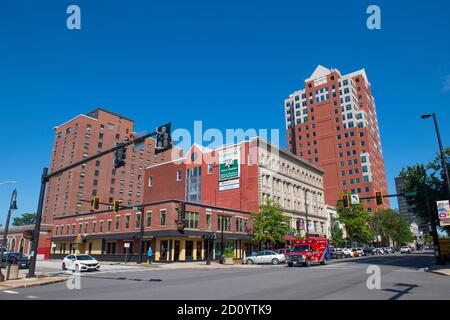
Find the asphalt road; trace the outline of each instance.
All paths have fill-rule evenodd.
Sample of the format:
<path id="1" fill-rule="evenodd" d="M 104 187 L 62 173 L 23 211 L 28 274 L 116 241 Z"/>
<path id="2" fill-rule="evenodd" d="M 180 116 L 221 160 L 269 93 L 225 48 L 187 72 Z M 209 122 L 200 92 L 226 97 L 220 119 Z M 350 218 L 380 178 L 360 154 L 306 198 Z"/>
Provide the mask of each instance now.
<path id="1" fill-rule="evenodd" d="M 291 268 L 284 266 L 266 266 L 262 268 L 204 269 L 146 270 L 139 269 L 119 270 L 111 270 L 103 272 L 83 274 L 79 281 L 80 289 L 68 289 L 67 283 L 62 283 L 38 287 L 26 288 L 0 292 L 0 299 L 126 299 L 174 299 L 187 300 L 198 299 L 213 300 L 228 299 L 233 300 L 248 299 L 252 300 L 265 299 L 366 299 L 394 300 L 413 299 L 450 299 L 450 277 L 425 272 L 423 268 L 430 265 L 433 260 L 432 254 L 412 254 L 410 255 L 390 255 L 358 258 L 344 261 L 336 261 L 326 266 L 299 267 Z M 367 289 L 368 266 L 379 266 L 381 273 L 381 289 Z"/>

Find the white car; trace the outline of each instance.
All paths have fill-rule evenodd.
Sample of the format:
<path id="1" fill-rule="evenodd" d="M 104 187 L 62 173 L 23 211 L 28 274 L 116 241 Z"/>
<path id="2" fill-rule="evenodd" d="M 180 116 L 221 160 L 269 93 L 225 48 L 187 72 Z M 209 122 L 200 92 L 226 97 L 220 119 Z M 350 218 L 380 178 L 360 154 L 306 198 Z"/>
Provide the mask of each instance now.
<path id="1" fill-rule="evenodd" d="M 249 256 L 243 258 L 242 263 L 245 264 L 271 264 L 276 265 L 280 263 L 284 263 L 286 262 L 286 258 L 285 254 L 281 253 L 280 254 L 276 252 L 266 250 L 268 251 L 262 251 L 254 253 L 253 253 Z"/>
<path id="2" fill-rule="evenodd" d="M 400 249 L 400 253 L 411 253 L 411 249 L 407 246 L 402 246 Z"/>
<path id="3" fill-rule="evenodd" d="M 342 252 L 347 256 L 345 257 L 353 257 L 353 253 L 351 249 L 347 248 L 342 248 Z"/>
<path id="4" fill-rule="evenodd" d="M 62 270 L 85 271 L 100 271 L 100 265 L 98 261 L 90 255 L 84 254 L 70 254 L 63 259 L 62 264 Z"/>

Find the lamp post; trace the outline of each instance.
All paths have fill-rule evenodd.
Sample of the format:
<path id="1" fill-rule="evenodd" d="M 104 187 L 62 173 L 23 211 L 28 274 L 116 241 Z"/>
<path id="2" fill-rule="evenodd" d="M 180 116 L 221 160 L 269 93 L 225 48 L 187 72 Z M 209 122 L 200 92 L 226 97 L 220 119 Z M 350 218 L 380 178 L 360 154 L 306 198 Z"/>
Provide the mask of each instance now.
<path id="1" fill-rule="evenodd" d="M 439 130 L 437 120 L 435 113 L 425 114 L 421 116 L 421 119 L 425 119 L 433 117 L 440 153 L 442 165 L 446 182 L 448 199 L 450 200 L 450 180 L 448 170 L 446 165 L 444 148 L 443 147 Z M 427 207 L 429 212 L 431 225 L 433 230 L 434 236 L 435 253 L 438 265 L 442 263 L 440 253 L 440 246 L 438 237 L 437 226 L 434 215 L 433 216 L 433 211 L 430 207 L 429 198 L 429 193 L 428 186 L 426 186 Z M 438 218 L 437 224 L 439 220 Z"/>
<path id="2" fill-rule="evenodd" d="M 445 159 L 445 154 L 441 139 L 439 130 L 437 120 L 435 113 L 430 113 L 432 114 L 425 114 L 421 116 L 422 119 L 426 119 L 432 117 L 433 117 L 435 128 L 439 146 L 441 159 L 447 186 L 448 200 L 450 200 L 450 179 Z"/>
<path id="3" fill-rule="evenodd" d="M 1 270 L 1 266 L 3 263 L 3 258 L 4 250 L 6 250 L 7 238 L 7 237 L 12 210 L 17 210 L 17 200 L 16 202 L 17 196 L 17 191 L 18 190 L 14 189 L 12 195 L 9 209 L 5 226 L 3 233 L 2 247 L 0 250 L 0 281 L 4 281 L 4 277 L 2 272 Z"/>

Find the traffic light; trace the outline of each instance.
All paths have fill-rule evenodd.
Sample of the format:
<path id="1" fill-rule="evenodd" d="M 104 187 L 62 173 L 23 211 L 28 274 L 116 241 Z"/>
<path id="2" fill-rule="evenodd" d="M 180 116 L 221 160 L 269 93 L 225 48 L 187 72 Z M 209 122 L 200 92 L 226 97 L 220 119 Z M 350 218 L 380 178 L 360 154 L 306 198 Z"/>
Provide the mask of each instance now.
<path id="1" fill-rule="evenodd" d="M 23 232 L 23 238 L 25 239 L 32 240 L 34 237 L 34 232 L 30 230 L 31 231 L 27 231 Z"/>
<path id="2" fill-rule="evenodd" d="M 185 204 L 184 202 L 180 202 L 178 208 L 177 207 L 178 214 L 177 225 L 178 231 L 183 231 L 185 227 Z"/>
<path id="3" fill-rule="evenodd" d="M 120 209 L 120 205 L 121 201 L 119 200 L 115 200 L 114 203 L 113 208 L 115 213 L 119 213 Z"/>
<path id="4" fill-rule="evenodd" d="M 115 151 L 115 155 L 114 164 L 115 169 L 117 169 L 125 165 L 126 164 L 125 159 L 126 159 L 126 155 L 127 147 L 123 146 L 125 147 L 120 148 Z"/>
<path id="5" fill-rule="evenodd" d="M 379 205 L 383 205 L 383 196 L 381 191 L 377 191 L 375 192 L 376 204 Z"/>
<path id="6" fill-rule="evenodd" d="M 349 199 L 347 194 L 342 194 L 341 197 L 342 203 L 344 208 L 349 208 L 350 206 L 350 204 Z"/>
<path id="7" fill-rule="evenodd" d="M 100 198 L 96 196 L 96 198 L 95 196 L 91 202 L 92 204 L 92 210 L 95 211 L 99 210 L 100 202 Z"/>
<path id="8" fill-rule="evenodd" d="M 163 152 L 172 148 L 171 129 L 171 123 L 169 123 L 164 125 L 157 128 L 157 136 L 155 150 L 155 155 L 159 153 Z"/>

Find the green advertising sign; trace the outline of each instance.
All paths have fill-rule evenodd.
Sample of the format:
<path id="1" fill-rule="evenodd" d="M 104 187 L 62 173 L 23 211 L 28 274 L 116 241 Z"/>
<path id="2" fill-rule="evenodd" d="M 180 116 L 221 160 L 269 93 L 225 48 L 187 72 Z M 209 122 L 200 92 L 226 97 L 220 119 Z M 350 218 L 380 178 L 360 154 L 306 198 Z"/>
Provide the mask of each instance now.
<path id="1" fill-rule="evenodd" d="M 222 151 L 219 155 L 219 181 L 237 178 L 239 177 L 240 169 L 239 171 L 240 165 L 240 148 L 234 148 L 234 149 Z"/>

